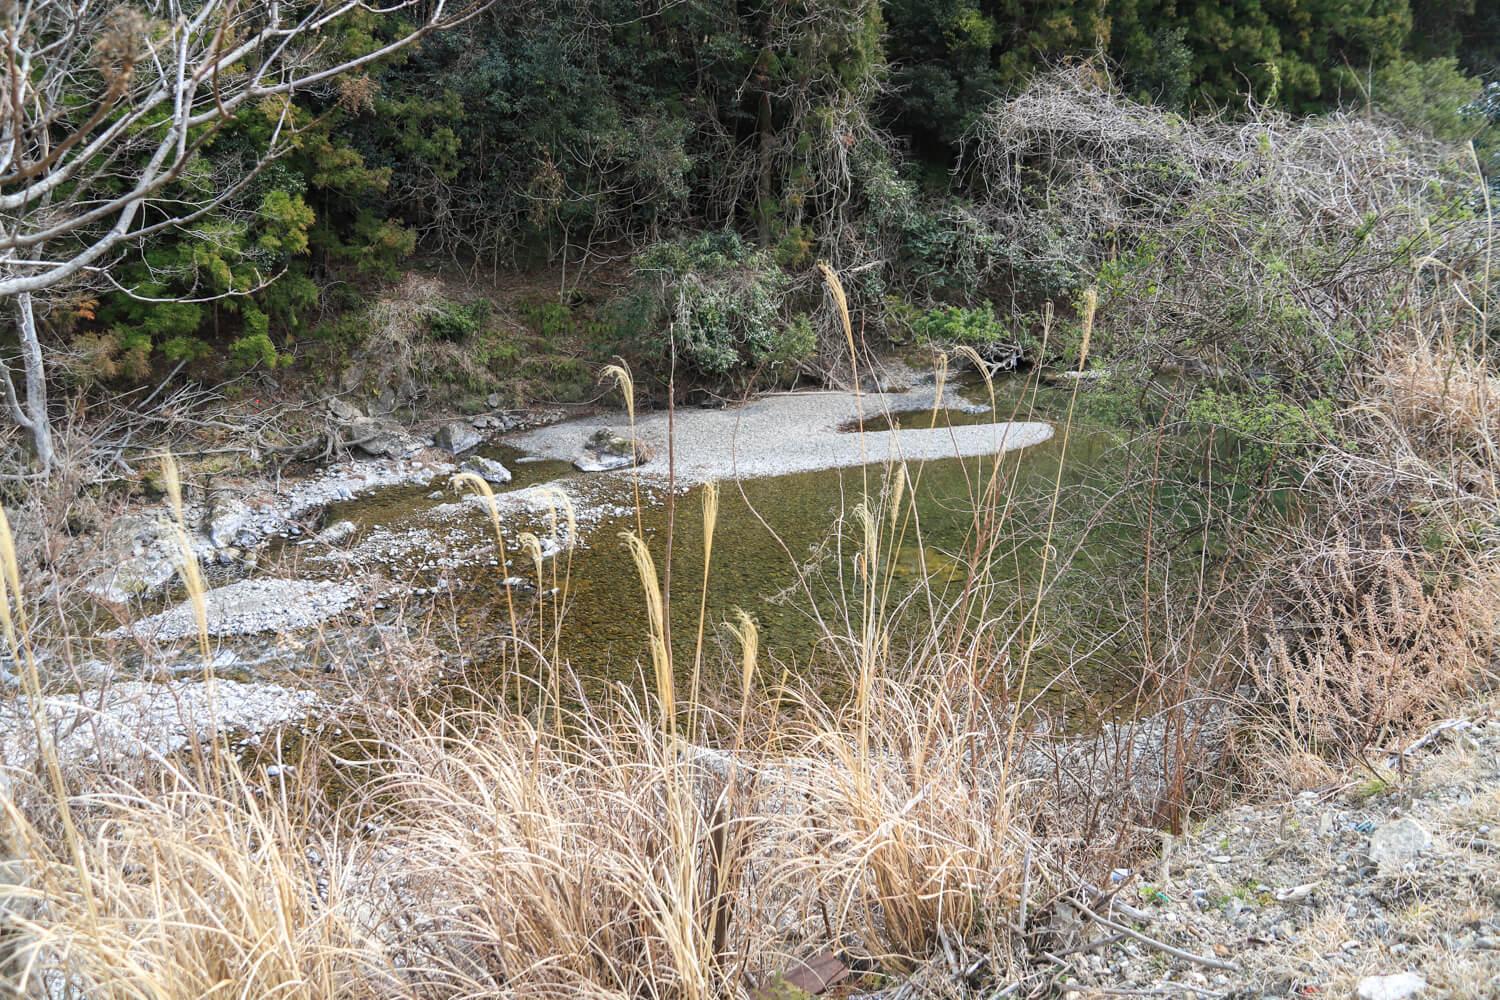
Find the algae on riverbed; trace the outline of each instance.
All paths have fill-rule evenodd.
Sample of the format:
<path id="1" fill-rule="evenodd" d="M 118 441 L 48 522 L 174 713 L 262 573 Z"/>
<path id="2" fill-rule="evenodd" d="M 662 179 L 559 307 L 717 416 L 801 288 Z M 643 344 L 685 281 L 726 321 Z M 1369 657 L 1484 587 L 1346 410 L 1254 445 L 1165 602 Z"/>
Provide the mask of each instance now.
<path id="1" fill-rule="evenodd" d="M 509 566 L 499 567 L 486 520 L 479 509 L 446 491 L 409 487 L 379 491 L 329 509 L 327 520 L 351 520 L 358 528 L 348 547 L 319 553 L 284 546 L 279 557 L 304 574 L 334 573 L 361 556 L 379 562 L 392 578 L 408 583 L 417 597 L 390 615 L 422 609 L 462 644 L 467 661 L 480 666 L 509 626 L 501 581 L 535 574 L 517 546 L 522 531 L 546 538 L 556 530 L 535 493 L 540 484 L 555 483 L 571 494 L 584 519 L 580 546 L 559 558 L 558 577 L 568 581 L 560 653 L 583 678 L 601 683 L 635 680 L 646 646 L 640 584 L 619 532 L 641 530 L 664 577 L 672 580 L 671 627 L 678 662 L 691 662 L 702 578 L 702 486 L 681 487 L 670 512 L 660 480 L 648 479 L 641 511 L 635 509 L 632 475 L 583 476 L 556 460 L 530 461 L 503 445 L 489 450 L 516 472 L 515 481 L 498 494 L 506 509 Z M 835 654 L 829 635 L 848 635 L 849 590 L 849 517 L 868 491 L 881 490 L 882 469 L 853 467 L 723 483 L 706 603 L 710 643 L 730 637 L 716 626 L 742 607 L 758 621 L 767 655 L 806 677 L 817 677 L 822 660 Z M 938 596 L 975 583 L 989 590 L 992 608 L 1008 607 L 1003 624 L 1018 625 L 1036 596 L 1042 543 L 1030 528 L 1056 485 L 1064 443 L 1060 437 L 999 457 L 945 458 L 909 466 L 915 516 L 891 562 L 894 604 L 926 582 Z M 982 383 L 968 384 L 954 408 L 869 418 L 866 432 L 902 426 L 943 429 L 1014 418 L 1058 419 L 1066 411 L 1067 393 L 1014 379 L 999 384 L 993 413 Z M 1108 612 L 1043 603 L 1039 644 L 1028 688 L 1039 692 L 1074 659 L 1064 628 L 1067 617 Z M 1072 429 L 1062 487 L 1084 482 L 1119 442 L 1105 429 L 1075 425 Z M 1103 650 L 1092 656 L 1081 686 L 1095 696 L 1117 691 L 1135 680 L 1124 650 Z M 998 468 L 1006 510 L 975 513 L 976 503 Z M 999 531 L 980 567 L 972 567 L 976 523 Z M 1085 545 L 1105 550 L 1126 540 L 1097 527 Z M 552 597 L 534 606 L 551 624 Z M 550 567 L 545 580 L 527 582 L 545 592 L 552 584 Z M 1079 686 L 1063 686 L 1052 697 L 1063 700 Z M 665 562 L 670 520 L 672 540 L 671 568 Z"/>

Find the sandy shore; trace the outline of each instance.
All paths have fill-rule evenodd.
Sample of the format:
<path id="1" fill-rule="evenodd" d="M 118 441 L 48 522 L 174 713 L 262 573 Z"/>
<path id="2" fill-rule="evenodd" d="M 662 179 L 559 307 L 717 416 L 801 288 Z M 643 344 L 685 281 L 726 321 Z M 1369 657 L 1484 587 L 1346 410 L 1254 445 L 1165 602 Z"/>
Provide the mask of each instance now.
<path id="1" fill-rule="evenodd" d="M 999 422 L 947 428 L 845 433 L 839 429 L 862 414 L 867 421 L 886 413 L 911 413 L 931 409 L 935 390 L 929 385 L 900 393 L 822 392 L 768 395 L 737 408 L 718 410 L 682 408 L 674 415 L 676 479 L 693 484 L 713 479 L 756 478 L 898 460 L 915 461 L 997 454 L 1040 443 L 1052 437 L 1052 426 L 1042 422 Z M 586 418 L 538 428 L 508 438 L 510 445 L 542 457 L 572 461 L 588 436 L 601 426 L 628 435 L 629 422 L 623 413 L 614 418 Z M 667 474 L 668 415 L 662 411 L 639 416 L 636 434 L 653 451 L 654 458 L 640 467 L 645 474 Z M 952 393 L 945 405 L 971 408 Z"/>

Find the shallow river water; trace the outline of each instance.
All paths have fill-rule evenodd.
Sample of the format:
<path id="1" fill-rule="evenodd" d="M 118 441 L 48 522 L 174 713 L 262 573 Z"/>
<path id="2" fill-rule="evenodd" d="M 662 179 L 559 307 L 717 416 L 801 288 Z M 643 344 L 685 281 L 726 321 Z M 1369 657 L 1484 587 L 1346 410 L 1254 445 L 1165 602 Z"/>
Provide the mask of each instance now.
<path id="1" fill-rule="evenodd" d="M 669 513 L 663 486 L 637 483 L 629 473 L 583 474 L 557 461 L 530 461 L 504 445 L 483 452 L 504 461 L 516 478 L 496 491 L 502 502 L 535 495 L 536 485 L 553 483 L 568 491 L 579 509 L 581 545 L 545 560 L 538 599 L 529 592 L 537 573 L 517 542 L 523 530 L 547 539 L 557 532 L 544 504 L 506 506 L 502 512 L 510 566 L 500 569 L 488 515 L 479 504 L 425 486 L 382 489 L 328 510 L 325 525 L 348 519 L 356 527 L 343 558 L 303 554 L 289 545 L 278 559 L 301 576 L 340 575 L 359 563 L 418 588 L 398 613 L 427 616 L 435 635 L 475 652 L 479 667 L 508 625 L 511 606 L 524 619 L 526 633 L 551 646 L 551 625 L 560 610 L 564 622 L 556 650 L 582 677 L 597 682 L 634 680 L 646 653 L 647 622 L 641 581 L 621 532 L 641 530 L 664 576 Z M 1075 421 L 1069 433 L 1061 433 L 1070 392 L 1015 379 L 997 383 L 994 413 L 969 413 L 959 409 L 901 414 L 897 419 L 907 428 L 1030 419 L 1052 421 L 1060 431 L 1051 440 L 1001 457 L 931 460 L 909 468 L 917 518 L 909 522 L 890 561 L 893 602 L 925 580 L 937 598 L 975 582 L 988 586 L 1004 623 L 1016 623 L 1034 603 L 1043 548 L 1039 538 L 1065 453 L 1063 501 L 1118 444 L 1113 433 Z M 849 516 L 867 492 L 878 496 L 888 470 L 865 466 L 722 483 L 707 590 L 706 664 L 724 663 L 733 644 L 722 624 L 743 608 L 759 625 L 763 658 L 815 679 L 833 653 L 821 615 L 837 636 L 840 617 L 857 599 L 850 593 L 855 539 Z M 680 488 L 672 514 L 671 625 L 679 673 L 693 660 L 703 576 L 702 487 Z M 1043 603 L 1032 688 L 1037 689 L 1075 656 L 1065 623 L 1080 612 L 1047 599 Z M 999 461 L 1006 517 L 1000 518 L 992 558 L 971 566 L 976 498 Z M 1105 650 L 1094 655 L 1080 686 L 1100 695 L 1128 686 L 1133 680 L 1125 652 Z M 962 386 L 964 399 L 989 407 L 982 383 Z M 546 593 L 555 583 L 566 583 L 565 605 Z M 1120 545 L 1100 529 L 1088 545 Z M 527 581 L 508 594 L 501 581 L 508 577 Z M 866 422 L 868 430 L 890 429 L 889 419 Z"/>

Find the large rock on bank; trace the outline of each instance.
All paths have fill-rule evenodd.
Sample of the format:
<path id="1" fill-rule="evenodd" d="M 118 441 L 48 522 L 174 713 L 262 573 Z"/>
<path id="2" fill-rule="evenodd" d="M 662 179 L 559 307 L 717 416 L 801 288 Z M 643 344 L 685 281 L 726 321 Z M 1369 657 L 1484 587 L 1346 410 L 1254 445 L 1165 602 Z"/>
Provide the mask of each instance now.
<path id="1" fill-rule="evenodd" d="M 632 467 L 649 462 L 652 456 L 651 448 L 638 439 L 619 434 L 607 428 L 601 428 L 593 433 L 584 443 L 573 463 L 576 468 L 585 472 L 600 472 Z"/>
<path id="2" fill-rule="evenodd" d="M 450 421 L 438 429 L 433 438 L 434 445 L 455 455 L 471 450 L 484 442 L 483 436 L 471 423 L 462 421 Z"/>
<path id="3" fill-rule="evenodd" d="M 360 416 L 340 427 L 340 440 L 345 446 L 375 457 L 402 458 L 414 454 L 421 449 L 423 443 L 411 436 L 399 424 L 383 418 Z"/>

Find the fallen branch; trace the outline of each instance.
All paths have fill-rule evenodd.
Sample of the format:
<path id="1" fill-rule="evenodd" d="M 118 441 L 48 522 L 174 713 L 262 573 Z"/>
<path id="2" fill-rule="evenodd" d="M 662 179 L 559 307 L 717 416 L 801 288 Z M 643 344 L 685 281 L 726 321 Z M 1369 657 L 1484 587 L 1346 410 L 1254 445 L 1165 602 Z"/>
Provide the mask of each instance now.
<path id="1" fill-rule="evenodd" d="M 1109 929 L 1122 934 L 1142 944 L 1183 960 L 1216 969 L 1233 972 L 1241 971 L 1236 964 L 1208 956 L 1202 956 L 1173 946 L 1153 938 L 1125 925 L 1117 923 L 1098 914 L 1075 898 L 1069 901 L 1084 915 Z"/>

